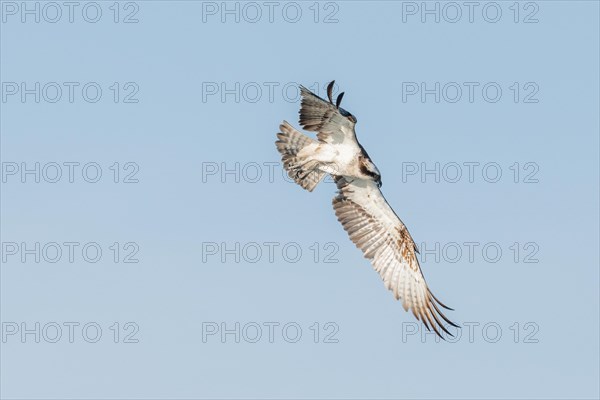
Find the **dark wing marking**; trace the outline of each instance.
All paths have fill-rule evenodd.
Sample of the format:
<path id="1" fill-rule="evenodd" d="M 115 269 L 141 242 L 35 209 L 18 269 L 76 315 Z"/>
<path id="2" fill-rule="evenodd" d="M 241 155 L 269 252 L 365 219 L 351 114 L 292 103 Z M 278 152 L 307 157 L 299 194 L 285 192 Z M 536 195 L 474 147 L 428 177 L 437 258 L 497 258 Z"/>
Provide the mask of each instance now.
<path id="1" fill-rule="evenodd" d="M 328 92 L 329 102 L 316 95 L 306 88 L 302 86 L 300 88 L 302 98 L 299 121 L 304 130 L 318 132 L 317 136 L 320 141 L 331 143 L 340 143 L 347 139 L 356 140 L 355 132 L 354 128 L 356 123 L 356 119 L 351 114 L 339 107 L 343 94 L 339 95 L 335 104 L 333 104 L 332 95 L 333 81 L 328 87 Z"/>
<path id="2" fill-rule="evenodd" d="M 407 312 L 409 308 L 416 318 L 422 322 L 428 330 L 433 329 L 437 335 L 443 338 L 441 331 L 451 336 L 444 323 L 458 327 L 443 314 L 440 307 L 450 309 L 439 301 L 428 288 L 416 256 L 417 248 L 407 229 L 391 208 L 376 185 L 373 181 L 341 177 L 335 177 L 339 192 L 332 202 L 336 215 L 351 239 L 370 261 L 383 280 L 386 288 L 392 291 L 396 299 L 402 299 L 403 307 Z"/>

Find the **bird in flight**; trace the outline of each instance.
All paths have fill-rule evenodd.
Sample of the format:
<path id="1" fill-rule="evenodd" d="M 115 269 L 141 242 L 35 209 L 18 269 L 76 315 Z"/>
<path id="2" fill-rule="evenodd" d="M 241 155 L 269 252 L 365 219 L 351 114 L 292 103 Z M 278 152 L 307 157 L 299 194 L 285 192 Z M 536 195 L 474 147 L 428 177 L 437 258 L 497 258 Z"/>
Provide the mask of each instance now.
<path id="1" fill-rule="evenodd" d="M 301 97 L 300 124 L 306 131 L 317 132 L 317 140 L 313 139 L 296 130 L 285 120 L 281 125 L 276 146 L 282 157 L 283 165 L 290 177 L 304 189 L 312 192 L 327 173 L 332 176 L 338 188 L 337 196 L 333 200 L 333 207 L 337 218 L 347 232 L 351 240 L 371 262 L 373 267 L 380 275 L 387 289 L 392 291 L 396 299 L 401 299 L 405 311 L 411 310 L 415 317 L 423 323 L 428 330 L 432 330 L 443 339 L 442 331 L 451 336 L 444 323 L 459 328 L 443 314 L 441 308 L 452 310 L 439 301 L 433 294 L 426 283 L 417 258 L 418 249 L 406 227 L 387 202 L 380 189 L 382 184 L 380 172 L 356 137 L 355 128 L 358 119 L 340 106 L 344 93 L 339 94 L 334 104 L 332 96 L 334 80 L 327 87 L 328 102 L 300 85 Z"/>

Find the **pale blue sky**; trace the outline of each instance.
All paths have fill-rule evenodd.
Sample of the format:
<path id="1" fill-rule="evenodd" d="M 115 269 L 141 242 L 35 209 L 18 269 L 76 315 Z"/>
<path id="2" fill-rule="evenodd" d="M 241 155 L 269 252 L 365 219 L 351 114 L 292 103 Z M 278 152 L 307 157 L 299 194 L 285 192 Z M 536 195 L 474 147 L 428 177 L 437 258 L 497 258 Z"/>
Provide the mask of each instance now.
<path id="1" fill-rule="evenodd" d="M 459 21 L 454 7 L 439 3 L 440 23 L 433 14 L 422 14 L 421 2 L 357 1 L 238 4 L 239 15 L 223 13 L 221 2 L 177 1 L 120 2 L 118 17 L 112 1 L 97 3 L 102 13 L 95 24 L 96 6 L 79 2 L 69 23 L 69 8 L 40 7 L 40 23 L 21 9 L 21 2 L 3 2 L 1 31 L 2 234 L 1 305 L 4 338 L 1 360 L 2 398 L 243 398 L 247 397 L 334 398 L 599 398 L 598 110 L 599 106 L 599 7 L 596 1 L 481 2 L 471 12 L 463 5 Z M 296 83 L 322 90 L 332 78 L 346 94 L 342 106 L 358 117 L 358 137 L 382 173 L 384 193 L 426 255 L 421 266 L 434 294 L 456 310 L 447 314 L 464 328 L 456 343 L 436 343 L 432 336 L 420 337 L 420 328 L 389 292 L 337 222 L 330 204 L 336 188 L 329 181 L 310 194 L 282 177 L 281 166 L 269 164 L 280 161 L 273 142 L 282 119 L 297 125 Z M 86 343 L 80 330 L 87 323 L 96 323 L 104 332 L 97 343 Z M 223 340 L 208 329 L 234 328 L 240 322 L 240 344 L 231 333 Z M 40 184 L 31 173 L 21 184 L 21 164 L 33 169 L 40 162 Z M 8 334 L 14 329 L 33 328 L 40 322 L 40 344 L 33 335 Z M 103 254 L 97 263 L 84 260 L 80 249 L 89 242 L 88 260 L 98 246 Z M 439 81 L 439 104 L 432 93 L 422 98 L 409 90 L 433 89 Z M 421 179 L 422 168 L 433 169 L 439 163 L 440 183 L 430 174 Z M 40 242 L 39 263 L 21 247 L 32 248 Z M 63 328 L 61 339 L 52 344 L 54 322 Z M 68 322 L 77 322 L 73 343 L 68 342 Z M 65 242 L 78 242 L 71 264 Z M 303 331 L 297 343 L 287 343 L 297 326 Z M 122 343 L 137 325 L 136 343 Z M 277 323 L 273 344 L 268 339 L 270 322 Z M 64 254 L 56 263 L 47 262 L 56 256 L 54 241 Z M 251 344 L 257 324 L 264 336 Z M 497 183 L 489 182 L 498 168 L 503 174 Z M 61 166 L 62 177 L 52 184 L 57 165 Z M 239 177 L 221 172 L 239 166 Z M 462 178 L 452 184 L 457 164 Z M 33 92 L 22 98 L 22 83 Z M 475 166 L 472 183 L 468 178 L 469 165 Z M 286 337 L 280 330 L 285 324 L 292 326 Z M 73 183 L 68 182 L 69 165 L 73 165 Z M 240 255 L 223 253 L 223 244 Z M 492 103 L 498 86 L 503 94 Z M 98 86 L 102 96 L 92 104 Z M 454 103 L 458 86 L 463 95 Z"/>

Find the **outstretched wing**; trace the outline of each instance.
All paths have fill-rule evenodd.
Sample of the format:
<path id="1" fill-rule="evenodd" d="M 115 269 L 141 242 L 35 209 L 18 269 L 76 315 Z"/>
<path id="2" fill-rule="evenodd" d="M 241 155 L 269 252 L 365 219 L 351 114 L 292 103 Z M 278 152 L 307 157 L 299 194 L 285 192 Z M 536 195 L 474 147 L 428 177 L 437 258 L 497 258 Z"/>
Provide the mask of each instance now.
<path id="1" fill-rule="evenodd" d="M 371 262 L 374 268 L 381 276 L 387 289 L 392 290 L 396 299 L 401 299 L 405 310 L 411 309 L 415 317 L 423 322 L 427 329 L 431 328 L 441 337 L 440 329 L 449 335 L 453 336 L 446 328 L 442 320 L 450 325 L 458 327 L 443 314 L 440 307 L 451 310 L 439 301 L 429 290 L 416 257 L 417 248 L 407 229 L 386 201 L 375 182 L 368 180 L 340 177 L 335 177 L 339 191 L 332 204 L 338 219 L 348 233 L 350 238 Z"/>
<path id="2" fill-rule="evenodd" d="M 332 92 L 334 82 L 331 82 L 327 88 L 329 101 L 323 99 L 304 87 L 300 86 L 301 95 L 302 97 L 299 122 L 305 130 L 310 131 L 318 132 L 317 137 L 321 141 L 333 144 L 339 144 L 348 139 L 356 141 L 355 128 L 356 118 L 339 106 L 343 93 L 339 95 L 335 104 L 333 103 Z"/>

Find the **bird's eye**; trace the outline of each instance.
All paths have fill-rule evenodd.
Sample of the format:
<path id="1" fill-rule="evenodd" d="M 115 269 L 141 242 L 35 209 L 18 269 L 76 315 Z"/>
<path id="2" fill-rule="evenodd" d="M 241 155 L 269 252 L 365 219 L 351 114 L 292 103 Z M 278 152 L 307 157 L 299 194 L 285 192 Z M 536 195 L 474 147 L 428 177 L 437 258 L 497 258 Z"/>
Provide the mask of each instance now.
<path id="1" fill-rule="evenodd" d="M 351 114 L 346 117 L 351 121 L 351 122 L 356 123 L 357 121 L 355 117 Z"/>

